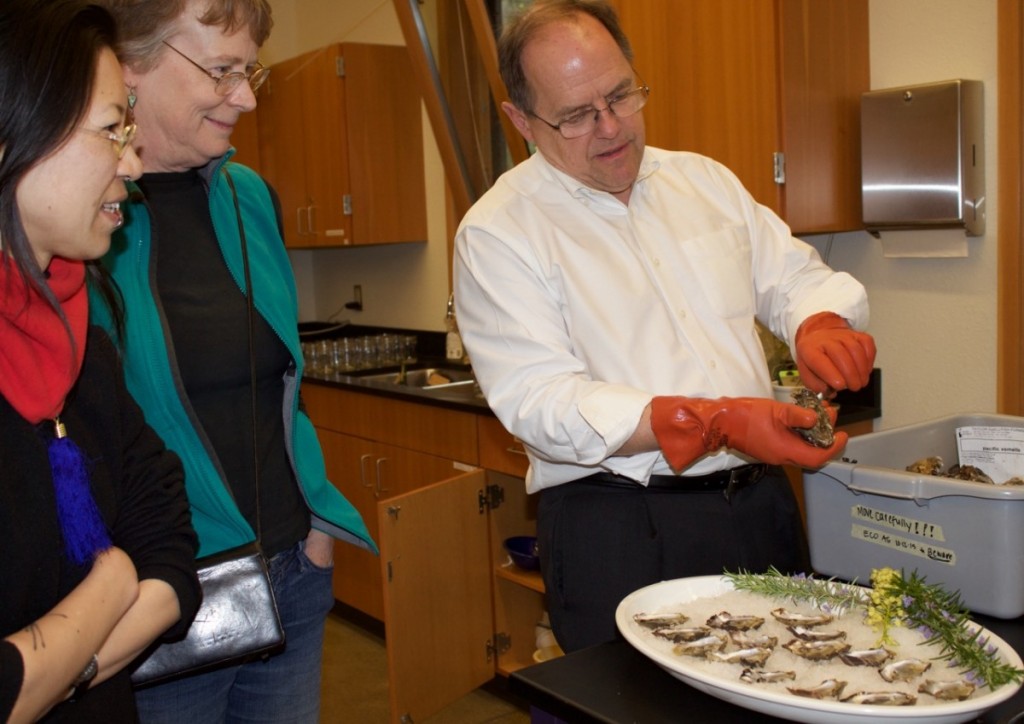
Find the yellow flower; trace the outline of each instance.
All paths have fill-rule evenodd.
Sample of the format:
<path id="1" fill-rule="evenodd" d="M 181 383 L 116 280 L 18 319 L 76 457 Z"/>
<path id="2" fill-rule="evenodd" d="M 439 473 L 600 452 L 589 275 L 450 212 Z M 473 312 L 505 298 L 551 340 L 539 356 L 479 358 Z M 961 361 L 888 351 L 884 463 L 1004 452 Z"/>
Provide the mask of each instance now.
<path id="1" fill-rule="evenodd" d="M 868 595 L 869 601 L 865 618 L 867 624 L 880 632 L 879 644 L 895 645 L 889 633 L 890 627 L 901 626 L 905 614 L 902 604 L 902 597 L 900 593 L 901 574 L 893 569 L 889 568 L 873 569 L 871 576 L 872 588 Z"/>

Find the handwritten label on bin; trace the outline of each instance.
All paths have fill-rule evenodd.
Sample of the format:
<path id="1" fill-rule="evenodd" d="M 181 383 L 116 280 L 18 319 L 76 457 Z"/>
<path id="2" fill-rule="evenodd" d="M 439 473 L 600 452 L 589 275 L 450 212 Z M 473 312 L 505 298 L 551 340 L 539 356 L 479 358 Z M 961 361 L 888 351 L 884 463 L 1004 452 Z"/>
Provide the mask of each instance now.
<path id="1" fill-rule="evenodd" d="M 905 553 L 952 566 L 956 565 L 956 553 L 949 549 L 936 546 L 924 541 L 914 540 L 893 534 L 888 531 L 861 525 L 854 523 L 851 528 L 851 537 L 865 542 L 890 548 Z"/>
<path id="2" fill-rule="evenodd" d="M 851 517 L 855 520 L 860 520 L 887 527 L 910 535 L 914 535 L 938 541 L 945 541 L 942 527 L 934 524 L 862 505 L 854 505 L 851 509 Z"/>

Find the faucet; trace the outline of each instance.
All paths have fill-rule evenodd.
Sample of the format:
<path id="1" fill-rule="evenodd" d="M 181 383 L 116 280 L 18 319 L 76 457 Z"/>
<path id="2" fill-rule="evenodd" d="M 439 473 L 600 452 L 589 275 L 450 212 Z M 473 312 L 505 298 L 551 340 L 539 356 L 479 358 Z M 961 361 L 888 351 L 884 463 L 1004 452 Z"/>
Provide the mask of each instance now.
<path id="1" fill-rule="evenodd" d="M 447 308 L 445 317 L 446 339 L 446 358 L 453 361 L 466 362 L 466 356 L 459 331 L 455 314 L 454 301 L 454 294 L 452 291 L 449 296 L 447 303 Z"/>

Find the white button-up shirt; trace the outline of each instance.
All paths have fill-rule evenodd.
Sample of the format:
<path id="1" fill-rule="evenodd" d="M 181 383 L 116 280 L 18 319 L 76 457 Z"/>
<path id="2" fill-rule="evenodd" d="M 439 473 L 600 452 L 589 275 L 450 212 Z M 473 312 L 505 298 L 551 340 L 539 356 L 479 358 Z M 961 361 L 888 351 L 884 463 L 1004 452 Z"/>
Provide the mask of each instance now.
<path id="1" fill-rule="evenodd" d="M 834 311 L 860 330 L 868 323 L 865 289 L 848 274 L 832 272 L 810 246 L 792 236 L 787 226 L 770 210 L 756 202 L 728 169 L 707 157 L 647 147 L 628 207 L 608 193 L 588 188 L 553 167 L 538 153 L 503 175 L 464 218 L 457 233 L 454 266 L 456 311 L 459 328 L 481 388 L 498 419 L 525 444 L 531 465 L 526 488 L 531 492 L 607 470 L 643 483 L 652 474 L 672 473 L 659 451 L 623 456 L 612 455 L 634 432 L 646 405 L 656 394 L 704 398 L 773 396 L 766 361 L 754 324 L 755 316 L 791 346 L 798 324 L 817 311 Z M 684 474 L 703 474 L 750 462 L 736 453 L 724 451 L 698 459 Z"/>

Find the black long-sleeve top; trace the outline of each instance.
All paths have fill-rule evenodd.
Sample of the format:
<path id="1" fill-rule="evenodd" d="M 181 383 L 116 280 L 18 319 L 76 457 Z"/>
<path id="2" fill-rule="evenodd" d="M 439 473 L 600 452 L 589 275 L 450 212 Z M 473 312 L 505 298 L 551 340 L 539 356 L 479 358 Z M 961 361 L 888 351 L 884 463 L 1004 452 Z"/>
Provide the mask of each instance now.
<path id="1" fill-rule="evenodd" d="M 82 449 L 91 466 L 90 477 L 93 495 L 111 533 L 111 540 L 131 557 L 140 580 L 153 578 L 166 581 L 176 591 L 183 618 L 164 635 L 173 636 L 187 629 L 202 599 L 193 559 L 199 546 L 191 522 L 180 462 L 149 426 L 126 388 L 117 353 L 105 333 L 93 326 L 89 331 L 82 373 L 67 399 L 61 417 L 70 438 Z M 25 421 L 0 395 L 0 639 L 39 619 L 84 579 L 88 569 L 73 566 L 64 555 L 47 447 L 49 431 Z M 57 705 L 43 721 L 108 722 L 137 720 L 128 669 L 86 691 L 77 701 Z M 23 669 L 20 654 L 14 646 L 0 640 L 0 721 L 6 721 L 21 688 Z"/>

